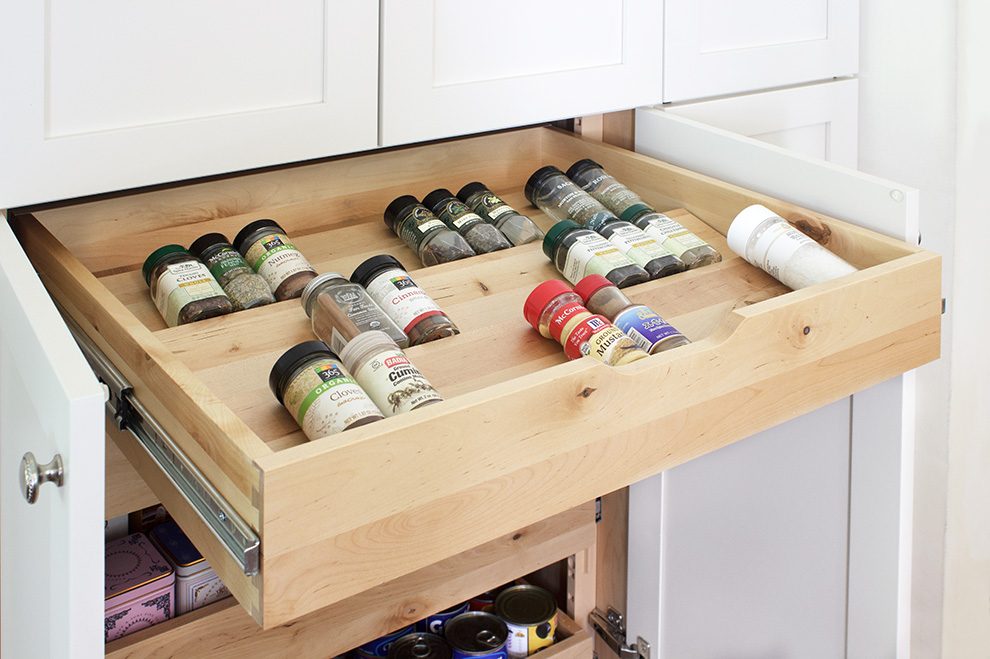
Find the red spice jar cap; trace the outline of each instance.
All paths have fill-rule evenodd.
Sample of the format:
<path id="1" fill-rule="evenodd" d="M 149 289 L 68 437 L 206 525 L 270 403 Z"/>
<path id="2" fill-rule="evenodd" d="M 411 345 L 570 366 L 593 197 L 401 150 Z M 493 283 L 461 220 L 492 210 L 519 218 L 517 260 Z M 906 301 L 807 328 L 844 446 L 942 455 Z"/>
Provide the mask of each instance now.
<path id="1" fill-rule="evenodd" d="M 548 280 L 535 287 L 525 301 L 523 311 L 524 316 L 529 323 L 539 332 L 539 319 L 542 312 L 547 303 L 555 297 L 563 293 L 572 292 L 572 289 L 565 282 L 558 280 Z"/>
<path id="2" fill-rule="evenodd" d="M 574 286 L 574 292 L 578 294 L 585 303 L 598 290 L 606 286 L 613 286 L 614 284 L 601 275 L 597 274 L 592 274 L 584 277 Z"/>

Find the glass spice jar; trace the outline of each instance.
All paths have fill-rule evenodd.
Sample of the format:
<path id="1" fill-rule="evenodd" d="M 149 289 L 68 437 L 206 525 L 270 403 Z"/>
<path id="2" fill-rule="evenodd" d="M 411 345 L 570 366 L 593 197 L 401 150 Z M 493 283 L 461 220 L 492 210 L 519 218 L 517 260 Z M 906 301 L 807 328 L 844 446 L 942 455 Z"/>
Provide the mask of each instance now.
<path id="1" fill-rule="evenodd" d="M 600 274 L 620 288 L 644 282 L 650 278 L 647 272 L 601 235 L 570 220 L 564 220 L 555 224 L 547 233 L 543 241 L 543 251 L 565 278 L 573 284 L 579 281 L 588 274 Z"/>
<path id="2" fill-rule="evenodd" d="M 404 413 L 431 404 L 443 401 L 442 397 L 416 367 L 411 363 L 402 350 L 386 333 L 376 330 L 364 332 L 350 340 L 339 354 L 346 368 L 386 417 Z"/>
<path id="3" fill-rule="evenodd" d="M 558 280 L 549 280 L 537 286 L 530 294 L 524 304 L 523 315 L 529 323 L 545 337 L 556 339 L 563 346 L 566 357 L 571 360 L 589 356 L 610 366 L 619 366 L 645 357 L 649 354 L 601 315 L 593 314 L 582 305 L 580 296 L 564 283 Z"/>
<path id="4" fill-rule="evenodd" d="M 335 353 L 323 341 L 307 341 L 290 348 L 274 364 L 269 376 L 269 387 L 280 403 L 284 405 L 311 441 L 383 419 L 382 413 L 349 373 Z"/>
<path id="5" fill-rule="evenodd" d="M 528 217 L 521 214 L 507 204 L 483 184 L 479 182 L 473 182 L 463 186 L 456 195 L 469 207 L 486 221 L 500 230 L 512 244 L 516 246 L 543 239 L 544 232 Z"/>
<path id="6" fill-rule="evenodd" d="M 157 308 L 168 326 L 172 327 L 233 312 L 233 305 L 204 263 L 190 253 L 180 245 L 171 244 L 157 249 L 146 259 L 142 267 L 142 274 Z"/>
<path id="7" fill-rule="evenodd" d="M 684 271 L 685 267 L 683 262 L 658 242 L 629 222 L 616 219 L 606 222 L 597 232 L 618 248 L 624 254 L 647 271 L 651 279 L 659 278 Z"/>
<path id="8" fill-rule="evenodd" d="M 625 294 L 603 277 L 593 274 L 584 278 L 575 286 L 574 291 L 580 298 L 590 312 L 603 315 L 648 353 L 653 354 L 691 343 L 686 337 L 645 305 L 633 303 Z"/>
<path id="9" fill-rule="evenodd" d="M 556 221 L 571 220 L 588 229 L 597 230 L 607 222 L 617 218 L 613 213 L 572 181 L 559 169 L 553 166 L 546 166 L 533 173 L 525 185 L 525 197 L 535 206 Z"/>
<path id="10" fill-rule="evenodd" d="M 381 330 L 399 346 L 409 346 L 408 338 L 402 330 L 371 298 L 362 286 L 351 282 L 340 273 L 328 272 L 319 275 L 308 283 L 301 295 L 301 303 L 306 313 L 310 317 L 314 334 L 343 356 L 341 352 L 346 344 L 364 331 Z"/>
<path id="11" fill-rule="evenodd" d="M 203 261 L 232 302 L 234 311 L 248 309 L 273 303 L 275 299 L 270 287 L 264 278 L 254 272 L 239 252 L 235 250 L 224 235 L 219 233 L 212 233 L 201 236 L 190 245 L 189 251 Z"/>
<path id="12" fill-rule="evenodd" d="M 450 228 L 459 232 L 477 254 L 482 254 L 509 248 L 513 246 L 495 225 L 484 222 L 481 217 L 445 188 L 440 188 L 431 192 L 424 198 L 423 203 L 429 209 Z"/>
<path id="13" fill-rule="evenodd" d="M 416 252 L 424 266 L 434 265 L 473 256 L 475 252 L 463 237 L 456 231 L 449 228 L 427 208 L 411 195 L 403 195 L 392 201 L 386 208 L 384 215 L 384 223 L 411 249 Z"/>
<path id="14" fill-rule="evenodd" d="M 590 159 L 576 161 L 567 171 L 567 176 L 621 219 L 634 224 L 660 243 L 672 253 L 683 261 L 686 267 L 690 269 L 721 261 L 719 252 L 675 221 L 650 207 L 634 192 L 605 172 L 601 165 Z"/>
<path id="15" fill-rule="evenodd" d="M 411 346 L 458 334 L 459 330 L 427 293 L 417 285 L 403 268 L 400 262 L 390 255 L 378 255 L 368 259 L 358 266 L 352 274 L 350 280 L 363 286 L 372 298 L 396 323 L 407 335 Z"/>
<path id="16" fill-rule="evenodd" d="M 298 297 L 305 286 L 317 273 L 290 240 L 280 225 L 271 219 L 260 219 L 245 226 L 235 237 L 234 245 L 254 271 L 263 276 L 268 283 L 277 302 Z"/>

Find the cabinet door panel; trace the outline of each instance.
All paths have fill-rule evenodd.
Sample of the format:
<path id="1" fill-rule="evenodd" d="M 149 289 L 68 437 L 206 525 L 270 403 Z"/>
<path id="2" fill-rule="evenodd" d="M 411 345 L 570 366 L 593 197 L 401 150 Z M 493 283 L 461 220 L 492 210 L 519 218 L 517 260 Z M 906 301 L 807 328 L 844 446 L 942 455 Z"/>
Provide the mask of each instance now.
<path id="1" fill-rule="evenodd" d="M 383 145 L 393 145 L 621 109 L 660 100 L 660 46 L 663 4 L 642 0 L 580 0 L 562 5 L 521 0 L 505 0 L 496 6 L 476 0 L 387 0 L 383 4 L 381 113 Z"/>
<path id="2" fill-rule="evenodd" d="M 103 638 L 99 635 L 102 612 L 103 574 L 98 570 L 103 563 L 103 482 L 104 478 L 103 393 L 5 221 L 0 221 L 0 307 L 5 311 L 0 325 L 0 550 L 0 600 L 0 654 L 5 657 L 82 658 L 102 655 Z M 42 484 L 36 504 L 28 504 L 20 491 L 18 473 L 22 457 L 30 450 L 41 464 L 60 454 L 64 469 L 64 485 Z"/>
<path id="3" fill-rule="evenodd" d="M 184 0 L 166 5 L 105 0 L 82 4 L 58 0 L 31 0 L 0 7 L 0 22 L 9 28 L 0 45 L 0 78 L 7 100 L 0 112 L 0 134 L 8 156 L 0 166 L 0 208 L 47 201 L 366 149 L 377 146 L 378 4 L 320 0 L 283 4 L 222 0 L 202 4 Z"/>
<path id="4" fill-rule="evenodd" d="M 665 0 L 664 69 L 664 102 L 672 102 L 756 90 L 824 79 L 855 73 L 858 68 L 858 0 L 748 0 L 744 2 L 729 0 Z"/>

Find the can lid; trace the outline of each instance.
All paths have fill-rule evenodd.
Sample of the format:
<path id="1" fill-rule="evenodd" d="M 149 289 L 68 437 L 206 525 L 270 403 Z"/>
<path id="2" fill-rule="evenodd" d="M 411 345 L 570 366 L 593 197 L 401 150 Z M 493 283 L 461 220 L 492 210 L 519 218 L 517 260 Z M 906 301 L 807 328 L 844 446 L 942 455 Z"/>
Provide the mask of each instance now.
<path id="1" fill-rule="evenodd" d="M 555 598 L 546 590 L 540 587 L 531 585 L 517 585 L 509 588 L 501 592 L 496 600 L 495 607 L 496 615 L 503 620 L 511 624 L 526 625 L 534 625 L 549 621 L 556 613 L 557 607 Z"/>
<path id="2" fill-rule="evenodd" d="M 487 186 L 480 182 L 475 181 L 465 185 L 458 191 L 457 196 L 461 200 L 466 202 L 469 197 L 478 192 L 491 192 Z"/>
<path id="3" fill-rule="evenodd" d="M 252 233 L 263 228 L 275 229 L 284 234 L 284 229 L 278 223 L 271 219 L 260 219 L 250 223 L 241 229 L 235 237 L 233 244 L 238 251 L 244 254 L 247 246 L 245 243 Z"/>
<path id="4" fill-rule="evenodd" d="M 434 190 L 424 197 L 423 204 L 435 214 L 439 214 L 439 208 L 446 202 L 456 198 L 451 191 L 445 188 L 439 188 Z"/>
<path id="5" fill-rule="evenodd" d="M 566 172 L 566 177 L 573 179 L 588 169 L 597 168 L 603 171 L 605 170 L 600 164 L 590 159 L 587 158 L 576 161 Z"/>
<path id="6" fill-rule="evenodd" d="M 271 370 L 269 378 L 269 387 L 280 403 L 284 403 L 283 396 L 284 387 L 288 384 L 285 380 L 298 362 L 303 359 L 315 355 L 322 355 L 334 359 L 340 359 L 323 341 L 311 340 L 300 343 L 287 350 L 275 363 Z"/>
<path id="7" fill-rule="evenodd" d="M 560 236 L 566 232 L 576 228 L 584 228 L 577 223 L 571 220 L 561 220 L 553 225 L 547 232 L 544 237 L 542 245 L 543 251 L 549 259 L 554 260 L 553 251 L 555 243 Z"/>
<path id="8" fill-rule="evenodd" d="M 416 197 L 409 195 L 403 195 L 393 200 L 386 208 L 384 212 L 384 223 L 395 232 L 395 225 L 401 215 L 410 207 L 420 203 Z"/>
<path id="9" fill-rule="evenodd" d="M 460 614 L 447 622 L 444 627 L 444 634 L 447 641 L 456 651 L 471 654 L 479 654 L 491 652 L 502 648 L 508 639 L 508 628 L 504 620 L 491 613 L 480 611 L 471 611 Z"/>
<path id="10" fill-rule="evenodd" d="M 530 202 L 535 205 L 534 196 L 535 191 L 544 181 L 553 176 L 558 175 L 564 176 L 564 173 L 557 167 L 550 165 L 536 170 L 527 181 L 525 185 L 525 196 Z"/>
<path id="11" fill-rule="evenodd" d="M 214 245 L 224 245 L 231 246 L 230 242 L 224 234 L 218 233 L 208 233 L 196 239 L 190 246 L 188 250 L 191 253 L 202 259 L 204 252 Z"/>
<path id="12" fill-rule="evenodd" d="M 453 653 L 447 642 L 438 635 L 426 632 L 414 632 L 400 637 L 393 642 L 388 650 L 387 659 L 450 659 Z"/>
<path id="13" fill-rule="evenodd" d="M 584 277 L 575 285 L 574 292 L 580 296 L 582 300 L 585 304 L 593 294 L 600 289 L 607 286 L 615 286 L 603 276 L 598 274 L 592 274 Z"/>
<path id="14" fill-rule="evenodd" d="M 142 272 L 145 282 L 150 285 L 150 274 L 159 260 L 166 255 L 174 253 L 182 253 L 189 254 L 188 250 L 181 245 L 175 244 L 170 244 L 157 249 L 150 254 L 145 261 L 142 267 Z"/>
<path id="15" fill-rule="evenodd" d="M 393 256 L 386 254 L 371 257 L 362 262 L 353 272 L 349 280 L 366 287 L 369 281 L 382 270 L 390 268 L 398 268 L 404 270 L 402 264 Z"/>
<path id="16" fill-rule="evenodd" d="M 339 279 L 349 283 L 347 279 L 342 274 L 335 272 L 327 272 L 318 275 L 309 281 L 303 289 L 300 296 L 301 305 L 306 312 L 308 316 L 311 315 L 309 303 L 310 299 L 322 285 L 335 279 Z"/>
<path id="17" fill-rule="evenodd" d="M 354 368 L 362 353 L 369 351 L 379 352 L 386 349 L 401 350 L 395 341 L 384 332 L 380 330 L 365 330 L 346 343 L 339 356 L 345 367 L 349 372 L 354 373 L 356 369 Z"/>
<path id="18" fill-rule="evenodd" d="M 523 313 L 525 318 L 533 328 L 539 331 L 539 318 L 544 308 L 550 300 L 563 293 L 573 292 L 569 285 L 562 281 L 558 280 L 548 280 L 536 286 L 526 299 L 523 309 Z"/>
<path id="19" fill-rule="evenodd" d="M 754 204 L 740 211 L 730 224 L 726 237 L 729 248 L 745 259 L 746 255 L 746 245 L 750 236 L 762 222 L 776 215 L 763 205 Z"/>

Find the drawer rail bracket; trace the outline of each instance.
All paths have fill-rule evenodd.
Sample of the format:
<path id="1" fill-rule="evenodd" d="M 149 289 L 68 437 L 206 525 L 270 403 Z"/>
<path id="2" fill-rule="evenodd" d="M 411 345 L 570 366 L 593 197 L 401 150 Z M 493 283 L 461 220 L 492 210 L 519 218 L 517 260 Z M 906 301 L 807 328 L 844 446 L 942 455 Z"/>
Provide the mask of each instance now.
<path id="1" fill-rule="evenodd" d="M 69 315 L 60 308 L 70 332 L 105 390 L 107 413 L 118 429 L 129 431 L 156 462 L 167 477 L 240 565 L 247 576 L 258 574 L 260 559 L 260 539 L 233 509 L 133 394 L 133 387 Z"/>
<path id="2" fill-rule="evenodd" d="M 610 605 L 605 613 L 596 607 L 589 615 L 589 621 L 598 635 L 602 638 L 610 649 L 622 659 L 650 659 L 650 644 L 639 636 L 635 645 L 631 647 L 626 645 L 626 632 L 623 615 Z"/>

